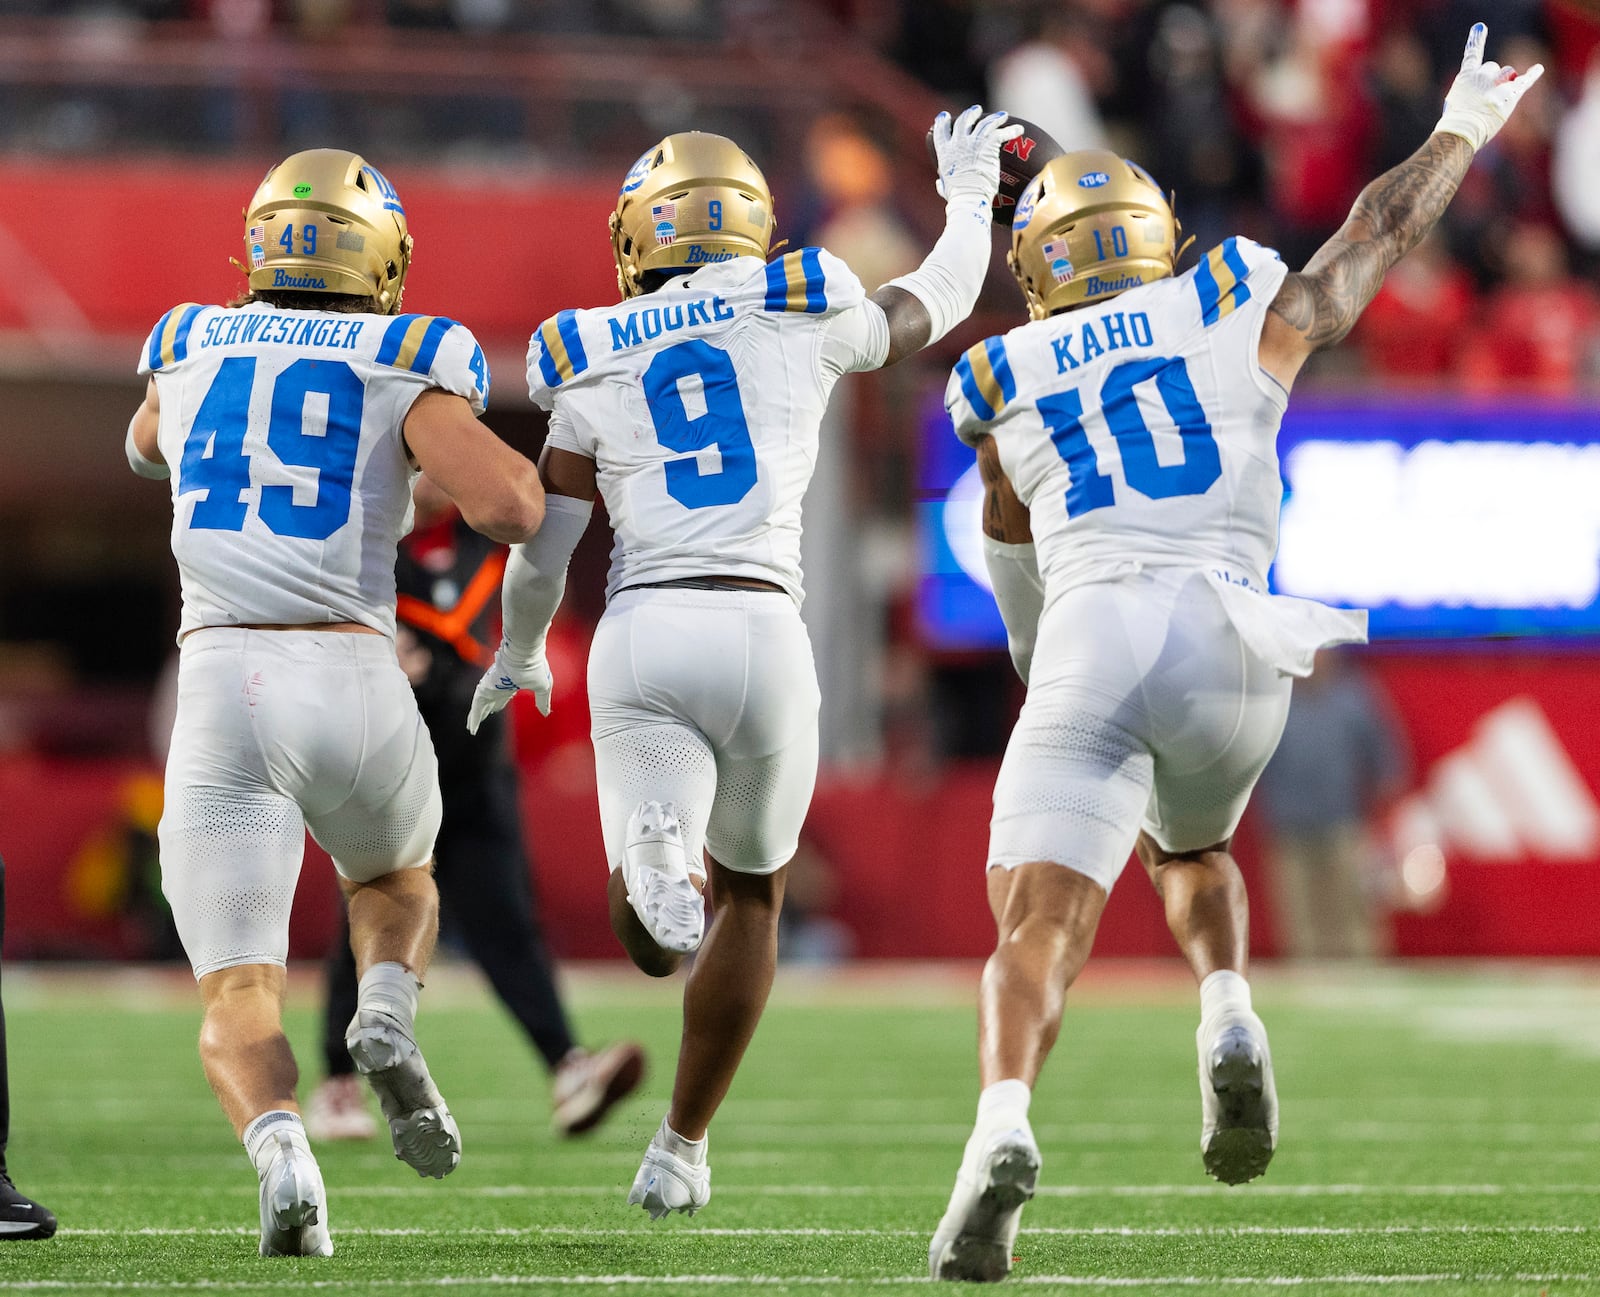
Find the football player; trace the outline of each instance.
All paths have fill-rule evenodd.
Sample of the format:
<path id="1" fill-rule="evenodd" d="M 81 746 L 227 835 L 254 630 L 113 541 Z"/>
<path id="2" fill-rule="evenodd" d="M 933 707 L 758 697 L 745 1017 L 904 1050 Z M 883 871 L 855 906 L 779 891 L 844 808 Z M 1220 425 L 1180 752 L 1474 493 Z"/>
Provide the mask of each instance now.
<path id="1" fill-rule="evenodd" d="M 980 1104 L 950 1202 L 929 1249 L 933 1278 L 996 1281 L 1009 1271 L 1022 1206 L 1034 1192 L 1042 1160 L 1027 1119 L 1031 1088 L 1058 1033 L 1065 993 L 1085 962 L 1110 889 L 1135 848 L 1162 900 L 1170 929 L 1200 985 L 1198 1052 L 1204 1169 L 1221 1181 L 1240 1184 L 1263 1173 L 1277 1144 L 1278 1113 L 1267 1037 L 1246 984 L 1248 906 L 1229 844 L 1251 790 L 1277 743 L 1289 704 L 1291 677 L 1307 675 L 1317 647 L 1365 638 L 1365 615 L 1265 593 L 1282 498 L 1275 439 L 1294 379 L 1311 353 L 1343 339 L 1395 263 L 1433 228 L 1479 150 L 1539 76 L 1483 62 L 1483 25 L 1475 25 L 1437 130 L 1413 157 L 1366 187 L 1344 225 L 1299 274 L 1249 239 L 1231 237 L 1175 278 L 1177 224 L 1162 191 L 1141 168 L 1105 150 L 1076 151 L 1050 162 L 1020 196 L 1009 258 L 1033 321 L 972 348 L 956 365 L 946 396 L 957 434 L 975 448 L 986 492 L 982 522 L 987 565 L 1027 696 L 996 785 L 986 884 L 999 938 L 980 985 Z"/>
<path id="2" fill-rule="evenodd" d="M 443 317 L 398 314 L 413 243 L 399 196 L 382 174 L 354 153 L 324 148 L 295 154 L 268 172 L 245 212 L 249 293 L 228 307 L 180 304 L 155 325 L 138 365 L 151 381 L 128 430 L 127 455 L 136 473 L 170 480 L 182 598 L 178 696 L 159 835 L 164 890 L 204 1000 L 200 1052 L 206 1075 L 259 1173 L 261 1255 L 331 1255 L 325 1190 L 295 1102 L 296 1064 L 281 1027 L 289 917 L 307 828 L 333 858 L 346 894 L 360 985 L 347 1045 L 380 1099 L 397 1155 L 424 1176 L 443 1177 L 459 1162 L 461 1138 L 418 1050 L 412 1021 L 436 934 L 438 902 L 430 862 L 441 813 L 435 753 L 396 655 L 395 547 L 412 522 L 411 484 L 421 467 L 452 496 L 471 525 L 500 542 L 523 541 L 539 528 L 544 506 L 535 468 L 478 422 L 490 383 L 482 352 L 467 329 Z"/>
<path id="3" fill-rule="evenodd" d="M 819 696 L 809 641 L 799 615 L 801 503 L 817 455 L 819 426 L 832 386 L 845 373 L 893 364 L 942 336 L 971 311 L 986 273 L 1000 147 L 1022 129 L 976 107 L 934 124 L 946 228 L 921 267 L 868 296 L 845 263 L 812 246 L 767 261 L 775 225 L 773 198 L 759 168 L 735 142 L 713 134 L 675 133 L 652 146 L 627 173 L 610 225 L 622 303 L 559 314 L 543 323 L 530 341 L 530 394 L 553 415 L 541 465 L 549 512 L 536 541 L 513 551 L 504 583 L 504 638 L 471 708 L 471 727 L 525 687 L 547 713 L 553 688 L 543 641 L 563 589 L 569 559 L 601 494 L 616 535 L 606 609 L 590 648 L 589 690 L 612 927 L 636 964 L 650 975 L 668 976 L 688 952 L 701 950 L 685 988 L 683 1034 L 671 1106 L 649 1146 L 628 1199 L 655 1217 L 701 1209 L 710 1197 L 706 1132 L 754 1032 L 772 983 L 785 867 L 794 853 L 816 780 Z M 716 907 L 702 948 L 707 855 Z"/>

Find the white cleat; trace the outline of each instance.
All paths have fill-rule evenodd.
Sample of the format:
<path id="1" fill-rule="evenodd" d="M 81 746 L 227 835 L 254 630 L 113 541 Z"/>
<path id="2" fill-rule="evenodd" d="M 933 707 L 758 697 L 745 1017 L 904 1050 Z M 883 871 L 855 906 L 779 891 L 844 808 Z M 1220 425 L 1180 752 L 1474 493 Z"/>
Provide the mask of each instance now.
<path id="1" fill-rule="evenodd" d="M 267 1172 L 260 1180 L 260 1256 L 332 1256 L 333 1248 L 327 1222 L 326 1193 L 318 1165 L 307 1144 L 283 1132 L 271 1136 L 276 1146 Z"/>
<path id="2" fill-rule="evenodd" d="M 931 1242 L 929 1252 L 930 1275 L 933 1279 L 998 1282 L 1009 1273 L 1023 1206 L 1034 1196 L 1042 1163 L 1041 1155 L 1030 1129 L 1025 1126 L 997 1134 L 984 1147 L 974 1166 L 964 1157 L 950 1202 Z"/>
<path id="3" fill-rule="evenodd" d="M 687 858 L 681 829 L 671 805 L 647 801 L 638 807 L 628 822 L 622 869 L 628 900 L 646 930 L 661 949 L 686 955 L 698 949 L 704 935 L 705 911 L 703 895 L 690 878 L 695 872 Z"/>
<path id="4" fill-rule="evenodd" d="M 379 1009 L 359 1009 L 346 1032 L 346 1044 L 358 1070 L 368 1078 L 389 1125 L 395 1155 L 424 1177 L 444 1178 L 460 1163 L 461 1137 L 455 1122 L 434 1083 L 412 1034 L 399 1019 Z"/>
<path id="5" fill-rule="evenodd" d="M 667 1125 L 664 1121 L 648 1147 L 627 1199 L 628 1205 L 641 1205 L 653 1220 L 658 1220 L 676 1211 L 691 1216 L 707 1204 L 711 1195 L 709 1163 L 694 1165 L 665 1148 L 664 1133 Z"/>
<path id="6" fill-rule="evenodd" d="M 304 1123 L 308 1136 L 319 1143 L 327 1141 L 365 1141 L 377 1138 L 378 1126 L 369 1109 L 360 1078 L 353 1073 L 326 1077 L 313 1091 L 306 1105 Z"/>
<path id="7" fill-rule="evenodd" d="M 1203 1023 L 1197 1033 L 1198 1065 L 1203 1117 L 1201 1148 L 1207 1174 L 1227 1184 L 1242 1184 L 1264 1173 L 1273 1155 L 1278 1139 L 1278 1107 L 1267 1035 L 1261 1020 L 1252 1012 L 1223 1014 L 1215 1022 Z"/>

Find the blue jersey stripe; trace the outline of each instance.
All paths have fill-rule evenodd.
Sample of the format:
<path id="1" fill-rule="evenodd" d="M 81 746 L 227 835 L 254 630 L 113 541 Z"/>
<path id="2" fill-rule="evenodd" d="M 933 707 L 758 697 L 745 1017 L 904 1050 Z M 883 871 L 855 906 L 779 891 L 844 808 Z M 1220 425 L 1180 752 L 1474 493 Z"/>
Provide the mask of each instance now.
<path id="1" fill-rule="evenodd" d="M 964 395 L 976 413 L 985 421 L 992 420 L 995 416 L 995 411 L 980 391 L 968 356 L 964 354 L 955 365 L 955 371 L 959 379 Z"/>
<path id="2" fill-rule="evenodd" d="M 547 386 L 553 389 L 561 384 L 562 378 L 543 338 L 541 329 L 538 348 L 538 361 L 540 372 Z"/>
<path id="3" fill-rule="evenodd" d="M 180 321 L 174 336 L 173 349 L 174 363 L 183 361 L 187 354 L 187 339 L 194 322 L 204 307 L 195 305 L 188 308 Z"/>
<path id="4" fill-rule="evenodd" d="M 1237 277 L 1237 281 L 1232 291 L 1236 308 L 1243 305 L 1251 299 L 1251 294 L 1245 282 L 1249 273 L 1249 269 L 1238 250 L 1236 237 L 1230 237 L 1223 243 L 1223 254 L 1224 262 Z"/>
<path id="5" fill-rule="evenodd" d="M 1211 269 L 1208 258 L 1201 258 L 1195 270 L 1195 284 L 1198 292 L 1203 324 L 1207 326 L 1215 323 L 1219 317 L 1220 290 Z"/>
<path id="6" fill-rule="evenodd" d="M 444 337 L 456 322 L 446 317 L 435 317 L 425 331 L 414 360 L 410 368 L 412 372 L 426 375 L 431 371 L 431 367 L 439 347 Z"/>
<path id="7" fill-rule="evenodd" d="M 785 265 L 785 258 L 779 258 L 767 264 L 766 271 L 766 292 L 764 309 L 770 312 L 781 312 L 787 309 L 788 286 Z"/>
<path id="8" fill-rule="evenodd" d="M 558 332 L 566 348 L 574 377 L 587 369 L 588 363 L 576 319 L 576 311 L 568 309 L 558 313 L 556 320 Z"/>
<path id="9" fill-rule="evenodd" d="M 147 367 L 153 371 L 160 369 L 163 363 L 161 353 L 162 349 L 161 342 L 167 323 L 171 316 L 179 308 L 175 307 L 163 315 L 150 336 L 147 357 Z"/>
<path id="10" fill-rule="evenodd" d="M 1002 338 L 992 337 L 985 340 L 985 348 L 996 378 L 1000 386 L 1003 402 L 1009 403 L 1016 398 L 1016 386 Z"/>
<path id="11" fill-rule="evenodd" d="M 826 310 L 825 279 L 820 260 L 820 250 L 815 247 L 807 247 L 801 251 L 801 261 L 806 291 L 806 313 L 821 313 Z"/>
<path id="12" fill-rule="evenodd" d="M 401 315 L 394 318 L 388 327 L 375 358 L 375 363 L 387 365 L 392 365 L 397 357 L 407 332 L 418 316 L 414 315 Z"/>

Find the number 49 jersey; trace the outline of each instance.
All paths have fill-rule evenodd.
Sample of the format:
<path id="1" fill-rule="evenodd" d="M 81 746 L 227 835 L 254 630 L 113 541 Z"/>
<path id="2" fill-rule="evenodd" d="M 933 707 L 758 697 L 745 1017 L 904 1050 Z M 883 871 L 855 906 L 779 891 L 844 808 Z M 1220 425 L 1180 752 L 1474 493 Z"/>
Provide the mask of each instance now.
<path id="1" fill-rule="evenodd" d="M 395 635 L 395 563 L 398 540 L 411 528 L 413 470 L 403 441 L 403 422 L 417 396 L 433 387 L 461 396 L 481 415 L 490 383 L 483 353 L 467 329 L 444 317 L 281 310 L 259 303 L 235 308 L 181 304 L 161 319 L 147 341 L 138 372 L 155 376 L 160 406 L 158 445 L 172 470 L 173 550 L 180 569 L 183 603 L 180 635 L 202 626 L 355 622 Z"/>
<path id="2" fill-rule="evenodd" d="M 705 576 L 740 576 L 773 581 L 801 601 L 801 502 L 816 462 L 820 424 L 832 386 L 842 372 L 879 366 L 887 350 L 887 326 L 874 336 L 860 283 L 843 262 L 818 248 L 806 248 L 766 263 L 749 256 L 711 265 L 612 307 L 562 312 L 542 324 L 530 341 L 528 370 L 531 397 L 552 415 L 547 445 L 591 458 L 616 537 L 607 596 L 626 586 Z"/>
<path id="3" fill-rule="evenodd" d="M 945 396 L 957 433 L 970 444 L 992 434 L 1006 475 L 1029 511 L 1042 575 L 1050 592 L 1126 572 L 1132 563 L 1223 569 L 1227 579 L 1261 590 L 1276 549 L 1281 492 L 1276 440 L 1288 393 L 1259 367 L 1258 347 L 1266 312 L 1287 274 L 1277 254 L 1243 238 L 1230 238 L 1184 275 L 1132 289 L 1101 303 L 1035 321 L 973 347 L 956 365 Z"/>

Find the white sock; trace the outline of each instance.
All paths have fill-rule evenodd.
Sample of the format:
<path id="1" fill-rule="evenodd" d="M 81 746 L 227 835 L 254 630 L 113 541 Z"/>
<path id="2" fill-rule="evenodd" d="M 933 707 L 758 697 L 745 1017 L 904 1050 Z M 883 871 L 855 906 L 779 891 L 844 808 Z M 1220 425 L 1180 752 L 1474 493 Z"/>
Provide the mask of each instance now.
<path id="1" fill-rule="evenodd" d="M 982 1090 L 979 1097 L 975 1133 L 988 1134 L 1004 1130 L 1028 1128 L 1028 1112 L 1031 1099 L 1031 1090 L 1021 1079 L 1007 1079 L 993 1084 Z"/>
<path id="2" fill-rule="evenodd" d="M 690 1140 L 680 1135 L 670 1127 L 664 1118 L 660 1130 L 662 1145 L 671 1153 L 694 1166 L 705 1165 L 708 1149 L 708 1135 L 698 1140 Z"/>
<path id="3" fill-rule="evenodd" d="M 247 1153 L 256 1167 L 259 1177 L 266 1177 L 277 1146 L 276 1135 L 285 1135 L 309 1151 L 309 1143 L 300 1115 L 288 1110 L 271 1110 L 250 1121 L 241 1138 Z"/>
<path id="4" fill-rule="evenodd" d="M 380 1010 L 398 1019 L 409 1028 L 414 1022 L 421 984 L 415 975 L 398 962 L 381 962 L 373 965 L 360 980 L 358 991 L 358 1008 Z"/>
<path id="5" fill-rule="evenodd" d="M 1223 1012 L 1252 1012 L 1251 992 L 1247 980 L 1239 973 L 1229 970 L 1218 970 L 1207 976 L 1200 985 L 1201 1016 L 1202 1022 L 1210 1021 Z"/>

